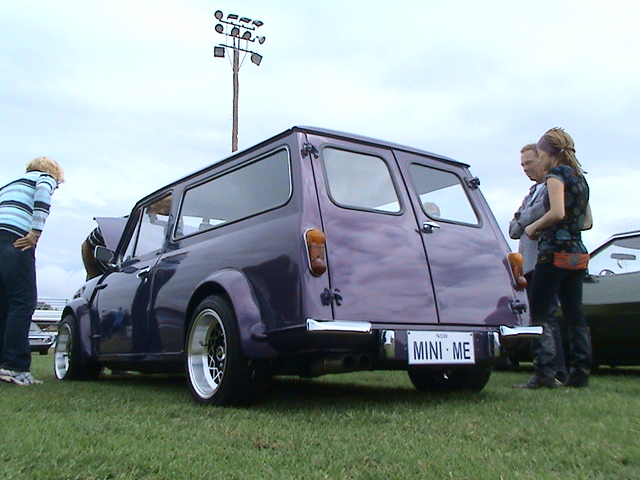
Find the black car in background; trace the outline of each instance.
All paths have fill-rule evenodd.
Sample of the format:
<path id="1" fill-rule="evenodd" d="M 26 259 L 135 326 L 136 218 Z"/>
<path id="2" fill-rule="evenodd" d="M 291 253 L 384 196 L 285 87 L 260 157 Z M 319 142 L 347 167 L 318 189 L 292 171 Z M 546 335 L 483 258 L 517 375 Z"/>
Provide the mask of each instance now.
<path id="1" fill-rule="evenodd" d="M 583 297 L 584 312 L 590 332 L 593 351 L 592 363 L 594 368 L 601 366 L 633 366 L 640 365 L 640 230 L 614 235 L 592 252 L 587 275 L 584 280 Z M 526 340 L 520 342 L 515 350 L 506 357 L 506 362 L 497 369 L 506 369 L 517 368 L 519 362 L 531 362 L 533 358 L 530 342 Z M 567 330 L 563 322 L 561 308 L 557 313 L 566 349 Z"/>

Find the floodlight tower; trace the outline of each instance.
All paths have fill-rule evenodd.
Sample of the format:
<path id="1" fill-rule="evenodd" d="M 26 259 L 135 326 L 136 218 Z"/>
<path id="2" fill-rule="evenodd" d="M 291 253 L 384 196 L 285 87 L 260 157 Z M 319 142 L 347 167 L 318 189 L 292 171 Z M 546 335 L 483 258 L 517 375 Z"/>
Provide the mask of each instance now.
<path id="1" fill-rule="evenodd" d="M 232 153 L 238 149 L 238 112 L 239 70 L 247 54 L 251 54 L 250 59 L 252 63 L 259 65 L 262 59 L 261 55 L 248 49 L 249 43 L 257 42 L 262 45 L 266 39 L 264 36 L 260 37 L 254 35 L 257 28 L 261 27 L 264 23 L 258 20 L 253 20 L 247 17 L 241 17 L 235 14 L 228 14 L 225 20 L 223 11 L 217 10 L 214 15 L 218 22 L 215 27 L 215 31 L 220 34 L 225 36 L 225 43 L 214 47 L 214 57 L 225 57 L 225 53 L 226 49 L 233 49 L 232 67 L 233 75 L 233 116 L 232 139 Z M 243 52 L 242 61 L 240 58 L 240 52 Z"/>

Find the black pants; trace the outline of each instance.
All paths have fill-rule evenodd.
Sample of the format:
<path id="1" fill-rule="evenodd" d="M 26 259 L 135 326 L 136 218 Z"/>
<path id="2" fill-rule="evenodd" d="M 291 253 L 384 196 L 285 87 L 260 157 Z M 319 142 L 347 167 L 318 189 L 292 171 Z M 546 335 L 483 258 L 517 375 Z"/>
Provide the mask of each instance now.
<path id="1" fill-rule="evenodd" d="M 530 294 L 531 324 L 543 326 L 543 334 L 533 342 L 534 363 L 537 377 L 546 378 L 553 378 L 556 371 L 556 350 L 553 332 L 559 328 L 557 318 L 548 314 L 557 294 L 568 330 L 569 359 L 570 363 L 569 378 L 575 378 L 589 375 L 591 362 L 591 344 L 582 304 L 582 290 L 586 270 L 574 270 L 562 269 L 549 264 L 537 264 L 533 275 Z"/>
<path id="2" fill-rule="evenodd" d="M 564 351 L 563 342 L 561 331 L 557 321 L 551 324 L 555 348 L 555 369 L 556 367 L 555 377 L 563 382 L 567 379 L 568 375 Z M 531 303 L 531 289 L 533 274 L 533 270 L 524 275 L 527 281 L 527 295 L 530 305 Z M 554 297 L 549 310 L 549 316 L 555 316 L 558 306 L 558 300 L 556 295 Z M 534 351 L 535 345 L 534 343 L 532 346 L 532 351 Z"/>

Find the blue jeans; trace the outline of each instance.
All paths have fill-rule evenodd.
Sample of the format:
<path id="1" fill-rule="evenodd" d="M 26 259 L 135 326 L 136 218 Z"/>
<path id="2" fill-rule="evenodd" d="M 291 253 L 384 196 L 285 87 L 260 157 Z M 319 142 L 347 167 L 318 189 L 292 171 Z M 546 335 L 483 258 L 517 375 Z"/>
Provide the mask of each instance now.
<path id="1" fill-rule="evenodd" d="M 559 327 L 556 317 L 549 315 L 549 310 L 556 296 L 556 294 L 562 308 L 563 316 L 568 328 L 569 359 L 570 363 L 569 378 L 579 378 L 589 375 L 591 363 L 591 343 L 582 305 L 582 291 L 586 270 L 574 270 L 562 269 L 549 264 L 537 264 L 533 275 L 530 294 L 531 324 L 543 326 L 543 334 L 532 342 L 536 375 L 542 378 L 553 378 L 556 370 L 556 350 L 553 332 Z"/>
<path id="2" fill-rule="evenodd" d="M 23 372 L 29 371 L 31 363 L 31 353 L 28 337 L 31 318 L 36 305 L 37 294 L 36 289 L 35 262 L 34 249 L 22 251 L 12 246 L 18 236 L 9 232 L 0 230 L 0 368 Z"/>

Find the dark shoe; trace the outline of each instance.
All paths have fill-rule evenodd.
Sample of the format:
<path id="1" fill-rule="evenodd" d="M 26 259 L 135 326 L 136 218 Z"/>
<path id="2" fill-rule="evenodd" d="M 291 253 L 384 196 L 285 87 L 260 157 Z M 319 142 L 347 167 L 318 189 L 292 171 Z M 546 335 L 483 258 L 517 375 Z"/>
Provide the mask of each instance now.
<path id="1" fill-rule="evenodd" d="M 567 374 L 562 372 L 556 372 L 555 377 L 561 384 L 565 384 L 568 378 Z"/>
<path id="2" fill-rule="evenodd" d="M 581 375 L 583 376 L 570 376 L 564 384 L 565 387 L 580 388 L 588 387 L 589 383 L 589 379 L 588 376 Z"/>
<path id="3" fill-rule="evenodd" d="M 545 378 L 539 377 L 534 375 L 526 384 L 513 385 L 513 388 L 529 389 L 533 389 L 548 388 L 553 389 L 557 388 L 560 384 L 555 378 Z"/>

